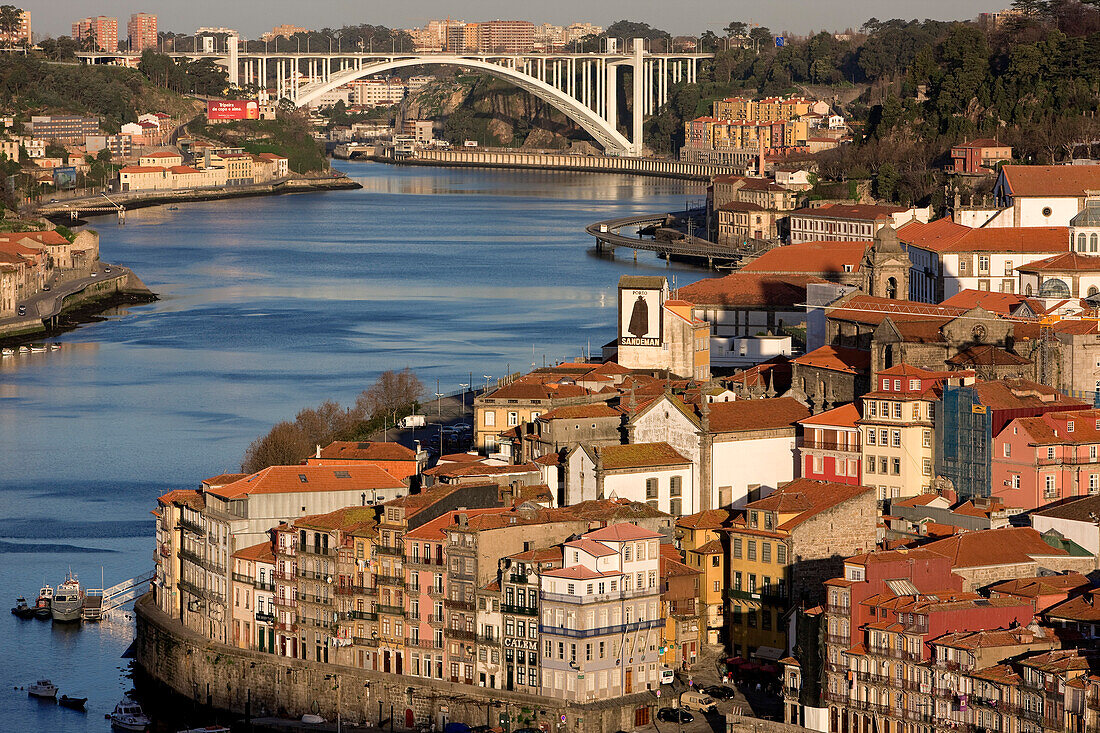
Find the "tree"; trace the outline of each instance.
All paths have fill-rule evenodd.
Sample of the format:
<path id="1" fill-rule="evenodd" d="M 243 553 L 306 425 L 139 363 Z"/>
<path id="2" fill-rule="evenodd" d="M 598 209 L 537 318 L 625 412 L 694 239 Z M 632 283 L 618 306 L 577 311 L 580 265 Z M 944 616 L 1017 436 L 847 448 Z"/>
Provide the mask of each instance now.
<path id="1" fill-rule="evenodd" d="M 384 415 L 395 421 L 399 412 L 414 405 L 426 391 L 423 384 L 408 367 L 398 372 L 390 370 L 382 373 L 375 382 L 357 398 L 355 409 L 363 415 L 374 418 Z"/>
<path id="2" fill-rule="evenodd" d="M 264 436 L 256 440 L 248 446 L 240 469 L 246 473 L 254 473 L 273 465 L 295 465 L 308 456 L 312 447 L 309 438 L 298 424 L 285 421 L 277 424 Z"/>
<path id="3" fill-rule="evenodd" d="M 12 39 L 19 29 L 22 18 L 22 10 L 12 5 L 6 4 L 0 6 L 0 32 Z"/>
<path id="4" fill-rule="evenodd" d="M 728 38 L 741 37 L 746 36 L 747 25 L 745 22 L 737 21 L 730 21 L 723 30 Z"/>

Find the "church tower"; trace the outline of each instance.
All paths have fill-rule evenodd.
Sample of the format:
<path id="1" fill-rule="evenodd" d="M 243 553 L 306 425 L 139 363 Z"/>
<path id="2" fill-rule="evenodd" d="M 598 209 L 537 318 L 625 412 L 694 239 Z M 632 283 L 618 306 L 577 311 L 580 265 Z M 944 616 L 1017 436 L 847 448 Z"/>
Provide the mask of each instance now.
<path id="1" fill-rule="evenodd" d="M 861 270 L 863 278 L 862 290 L 872 296 L 908 301 L 909 284 L 910 258 L 898 239 L 896 230 L 888 224 L 881 227 L 875 235 L 873 244 L 868 250 L 861 263 Z"/>

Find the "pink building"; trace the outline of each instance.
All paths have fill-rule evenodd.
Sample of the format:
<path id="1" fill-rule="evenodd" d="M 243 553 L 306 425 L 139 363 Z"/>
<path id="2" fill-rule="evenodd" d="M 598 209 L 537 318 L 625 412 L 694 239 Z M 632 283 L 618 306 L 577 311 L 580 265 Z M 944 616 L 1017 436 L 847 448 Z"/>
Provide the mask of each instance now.
<path id="1" fill-rule="evenodd" d="M 127 28 L 130 52 L 140 53 L 146 49 L 156 49 L 158 44 L 157 15 L 145 13 L 136 13 L 131 15 Z"/>
<path id="2" fill-rule="evenodd" d="M 803 429 L 803 437 L 798 451 L 801 477 L 855 485 L 860 485 L 862 472 L 860 433 L 857 423 L 861 417 L 860 410 L 855 403 L 849 403 L 799 421 Z"/>
<path id="3" fill-rule="evenodd" d="M 117 18 L 102 16 L 83 18 L 73 23 L 71 29 L 71 37 L 78 42 L 89 38 L 93 39 L 97 48 L 102 51 L 109 51 L 113 52 L 118 50 L 118 23 Z"/>
<path id="4" fill-rule="evenodd" d="M 994 439 L 992 466 L 992 486 L 995 493 L 1009 506 L 1033 509 L 1067 497 L 1100 493 L 1100 409 L 1048 413 L 1035 417 L 1018 418 L 1011 421 Z"/>
<path id="5" fill-rule="evenodd" d="M 403 538 L 405 550 L 407 631 L 406 648 L 408 656 L 406 674 L 442 680 L 447 669 L 444 604 L 447 572 L 445 554 L 447 536 L 444 530 L 453 520 L 449 512 L 406 533 Z"/>

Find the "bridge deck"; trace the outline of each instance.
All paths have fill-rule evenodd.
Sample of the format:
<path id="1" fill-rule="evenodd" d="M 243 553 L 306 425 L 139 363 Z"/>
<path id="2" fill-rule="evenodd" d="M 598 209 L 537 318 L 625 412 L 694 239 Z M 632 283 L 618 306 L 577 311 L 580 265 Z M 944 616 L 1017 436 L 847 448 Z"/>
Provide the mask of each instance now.
<path id="1" fill-rule="evenodd" d="M 696 237 L 686 237 L 677 240 L 665 241 L 626 236 L 618 233 L 623 228 L 644 227 L 665 224 L 670 214 L 652 214 L 648 215 L 625 217 L 597 222 L 586 227 L 586 231 L 597 239 L 597 250 L 606 246 L 613 250 L 617 247 L 656 252 L 660 254 L 723 260 L 740 260 L 746 251 L 736 246 L 720 244 Z M 685 212 L 689 215 L 701 211 L 697 209 Z"/>

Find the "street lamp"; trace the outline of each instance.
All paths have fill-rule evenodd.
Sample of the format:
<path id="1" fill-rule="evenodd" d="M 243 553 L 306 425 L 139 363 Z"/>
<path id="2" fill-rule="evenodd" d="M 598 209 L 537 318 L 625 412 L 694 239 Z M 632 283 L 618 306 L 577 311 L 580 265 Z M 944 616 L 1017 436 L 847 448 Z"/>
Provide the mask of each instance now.
<path id="1" fill-rule="evenodd" d="M 462 409 L 461 416 L 464 420 L 465 414 L 465 394 L 467 389 L 471 385 L 468 383 L 460 383 L 459 387 L 460 386 L 463 390 L 462 395 Z"/>
<path id="2" fill-rule="evenodd" d="M 436 392 L 435 395 L 437 398 L 437 417 L 441 418 L 441 399 L 444 393 Z"/>
<path id="3" fill-rule="evenodd" d="M 334 688 L 336 691 L 336 696 L 337 700 L 336 707 L 337 727 L 336 729 L 337 733 L 342 733 L 340 690 L 338 675 L 334 673 L 325 675 L 325 680 L 332 679 L 334 682 Z"/>
<path id="4" fill-rule="evenodd" d="M 489 380 L 491 379 L 491 375 L 483 375 L 486 381 L 485 392 L 484 390 L 483 396 L 487 395 L 489 391 Z"/>

